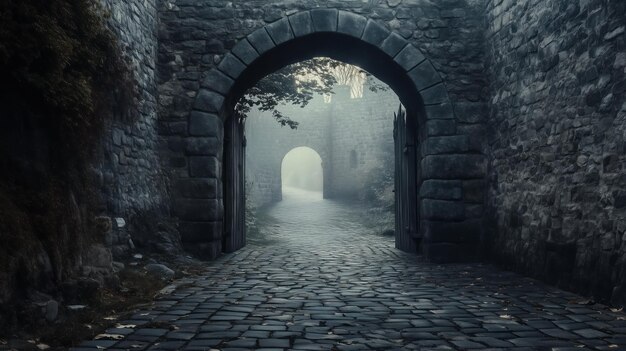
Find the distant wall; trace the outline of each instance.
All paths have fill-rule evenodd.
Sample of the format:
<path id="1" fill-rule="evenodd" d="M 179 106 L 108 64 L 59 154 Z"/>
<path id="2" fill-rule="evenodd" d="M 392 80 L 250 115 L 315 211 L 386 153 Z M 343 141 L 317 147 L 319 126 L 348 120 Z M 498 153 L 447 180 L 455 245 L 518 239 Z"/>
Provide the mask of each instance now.
<path id="1" fill-rule="evenodd" d="M 330 104 L 326 104 L 321 97 L 316 97 L 304 108 L 291 105 L 280 107 L 281 112 L 300 123 L 296 131 L 287 127 L 281 127 L 272 116 L 271 113 L 255 111 L 251 113 L 246 122 L 246 137 L 247 141 L 246 154 L 246 180 L 247 184 L 246 193 L 247 199 L 257 206 L 261 206 L 281 200 L 281 166 L 284 156 L 294 148 L 304 146 L 310 147 L 320 155 L 324 173 L 328 172 L 330 152 L 328 137 L 331 126 L 329 116 Z"/>
<path id="2" fill-rule="evenodd" d="M 489 0 L 487 7 L 487 70 L 491 83 L 489 123 L 491 130 L 490 210 L 493 220 L 491 241 L 493 255 L 500 261 L 519 270 L 563 287 L 619 303 L 626 303 L 626 106 L 625 102 L 626 80 L 626 1 L 599 1 L 541 0 L 515 1 Z"/>
<path id="3" fill-rule="evenodd" d="M 354 198 L 364 191 L 369 179 L 376 178 L 375 173 L 381 173 L 381 166 L 393 167 L 394 163 L 393 115 L 401 104 L 393 91 L 373 92 L 365 88 L 363 97 L 358 99 L 349 99 L 349 91 L 339 91 L 331 110 L 332 126 L 331 130 L 332 158 L 332 179 L 329 197 L 347 197 Z M 389 173 L 393 174 L 392 168 Z"/>
<path id="4" fill-rule="evenodd" d="M 301 146 L 311 147 L 321 155 L 324 174 L 324 196 L 328 198 L 336 197 L 353 198 L 363 191 L 368 177 L 375 167 L 385 163 L 385 158 L 393 157 L 393 111 L 399 107 L 399 100 L 392 91 L 376 92 L 365 91 L 362 98 L 350 98 L 349 86 L 337 86 L 330 103 L 325 103 L 322 97 L 317 97 L 304 108 L 289 106 L 282 107 L 281 111 L 301 123 L 296 131 L 281 126 L 272 118 L 271 113 L 253 113 L 246 123 L 247 151 L 246 165 L 247 195 L 255 205 L 261 206 L 281 199 L 281 165 L 283 157 L 293 148 Z M 353 168 L 350 162 L 350 155 L 353 150 L 356 155 L 356 164 Z"/>

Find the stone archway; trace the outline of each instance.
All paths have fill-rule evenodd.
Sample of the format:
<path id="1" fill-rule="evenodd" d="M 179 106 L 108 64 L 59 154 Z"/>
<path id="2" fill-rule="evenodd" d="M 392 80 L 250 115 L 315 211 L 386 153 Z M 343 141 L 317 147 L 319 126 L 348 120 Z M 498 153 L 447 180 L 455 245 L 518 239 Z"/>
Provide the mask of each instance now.
<path id="1" fill-rule="evenodd" d="M 304 183 L 302 182 L 299 184 L 302 189 L 318 191 L 323 195 L 325 179 L 323 160 L 319 152 L 312 148 L 307 146 L 300 146 L 293 148 L 283 155 L 281 162 L 280 176 L 281 186 L 281 198 L 286 186 L 298 180 L 292 178 L 301 178 L 311 176 L 310 181 Z M 304 164 L 300 163 L 301 168 L 293 170 L 295 174 L 289 174 L 286 168 L 292 168 L 290 163 L 298 161 L 298 156 L 293 155 L 299 153 L 299 157 L 309 161 Z"/>
<path id="2" fill-rule="evenodd" d="M 486 160 L 479 150 L 480 143 L 456 128 L 457 120 L 443 79 L 423 53 L 397 33 L 391 32 L 375 21 L 349 12 L 332 9 L 316 9 L 292 14 L 253 32 L 238 42 L 208 74 L 202 84 L 189 119 L 189 135 L 187 139 L 188 178 L 182 179 L 183 189 L 198 187 L 214 187 L 203 196 L 178 196 L 174 206 L 181 221 L 181 234 L 188 247 L 205 256 L 214 256 L 222 249 L 227 252 L 236 250 L 245 244 L 243 229 L 239 224 L 242 198 L 241 179 L 243 166 L 236 156 L 246 147 L 242 128 L 237 118 L 233 118 L 233 108 L 240 96 L 264 76 L 288 64 L 317 56 L 326 56 L 360 66 L 391 87 L 407 109 L 407 130 L 411 132 L 404 152 L 413 154 L 415 174 L 415 197 L 419 227 L 410 231 L 411 238 L 400 240 L 411 244 L 396 245 L 402 250 L 415 251 L 419 247 L 428 258 L 435 261 L 463 260 L 474 256 L 482 235 L 482 220 L 474 206 L 465 202 L 464 181 L 485 178 Z"/>

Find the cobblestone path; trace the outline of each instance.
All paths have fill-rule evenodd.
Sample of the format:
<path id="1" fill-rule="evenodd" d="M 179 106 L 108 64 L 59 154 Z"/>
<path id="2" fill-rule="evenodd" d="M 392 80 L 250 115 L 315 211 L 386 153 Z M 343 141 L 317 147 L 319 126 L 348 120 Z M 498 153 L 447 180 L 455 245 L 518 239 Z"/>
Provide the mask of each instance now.
<path id="1" fill-rule="evenodd" d="M 434 265 L 421 262 L 416 256 L 394 250 L 392 238 L 373 235 L 351 207 L 328 201 L 305 202 L 300 196 L 287 199 L 269 210 L 263 238 L 252 239 L 246 248 L 210 264 L 210 274 L 189 281 L 172 293 L 156 300 L 153 305 L 107 333 L 124 335 L 122 340 L 91 340 L 75 350 L 251 350 L 424 350 L 431 349 L 454 350 L 485 349 L 518 350 L 626 350 L 626 314 L 614 312 L 602 305 L 586 305 L 581 297 L 546 286 L 536 281 L 485 265 Z"/>

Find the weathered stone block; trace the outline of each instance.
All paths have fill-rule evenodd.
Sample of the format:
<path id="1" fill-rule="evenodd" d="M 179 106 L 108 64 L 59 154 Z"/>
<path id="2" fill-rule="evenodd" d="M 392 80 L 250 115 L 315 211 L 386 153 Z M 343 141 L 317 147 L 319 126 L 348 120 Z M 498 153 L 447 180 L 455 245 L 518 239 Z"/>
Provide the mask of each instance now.
<path id="1" fill-rule="evenodd" d="M 472 219 L 459 222 L 441 221 L 433 221 L 425 220 L 420 222 L 420 230 L 424 237 L 424 241 L 431 243 L 480 243 L 483 233 L 482 219 Z"/>
<path id="2" fill-rule="evenodd" d="M 124 133 L 122 130 L 115 128 L 112 132 L 112 137 L 113 145 L 117 146 L 121 146 L 122 144 L 122 140 Z"/>
<path id="3" fill-rule="evenodd" d="M 232 53 L 238 57 L 244 64 L 249 65 L 259 56 L 258 52 L 256 50 L 245 37 L 237 43 L 232 49 Z"/>
<path id="4" fill-rule="evenodd" d="M 301 12 L 293 15 L 288 18 L 295 37 L 299 37 L 307 35 L 313 33 L 313 26 L 309 11 L 305 12 Z"/>
<path id="5" fill-rule="evenodd" d="M 391 33 L 380 45 L 381 49 L 391 57 L 395 57 L 400 51 L 408 45 L 408 42 L 401 36 L 396 33 Z M 366 30 L 367 32 L 367 27 Z"/>
<path id="6" fill-rule="evenodd" d="M 384 40 L 390 35 L 390 31 L 382 25 L 377 22 L 373 20 L 368 20 L 365 26 L 361 39 L 373 45 L 380 47 Z"/>
<path id="7" fill-rule="evenodd" d="M 218 180 L 214 178 L 186 178 L 177 180 L 175 188 L 179 196 L 186 198 L 210 199 L 214 199 L 218 198 Z"/>
<path id="8" fill-rule="evenodd" d="M 428 88 L 419 92 L 421 96 L 425 105 L 437 105 L 449 102 L 448 94 L 444 84 L 441 83 L 434 86 Z"/>
<path id="9" fill-rule="evenodd" d="M 317 9 L 309 11 L 310 13 L 314 29 L 317 32 L 336 32 L 337 28 L 338 10 L 334 9 Z"/>
<path id="10" fill-rule="evenodd" d="M 226 54 L 218 66 L 219 70 L 225 73 L 233 79 L 237 79 L 247 66 L 240 61 L 237 57 L 229 53 L 230 54 Z"/>
<path id="11" fill-rule="evenodd" d="M 484 202 L 486 187 L 484 180 L 467 180 L 463 182 L 463 198 L 465 202 L 483 203 Z"/>
<path id="12" fill-rule="evenodd" d="M 208 178 L 214 178 L 221 177 L 220 165 L 219 161 L 217 157 L 203 156 L 192 156 L 188 157 L 189 169 L 189 174 L 191 177 Z"/>
<path id="13" fill-rule="evenodd" d="M 268 32 L 276 45 L 282 44 L 295 37 L 292 33 L 288 18 L 283 18 L 270 24 L 266 27 Z"/>
<path id="14" fill-rule="evenodd" d="M 221 155 L 222 151 L 222 144 L 221 140 L 215 137 L 190 137 L 186 139 L 186 146 L 185 150 L 187 155 L 203 155 L 216 156 Z"/>
<path id="15" fill-rule="evenodd" d="M 199 222 L 181 221 L 179 225 L 179 229 L 181 236 L 182 243 L 206 243 L 221 239 L 223 230 L 223 224 L 221 221 L 211 222 Z"/>
<path id="16" fill-rule="evenodd" d="M 403 49 L 395 56 L 394 60 L 402 67 L 407 71 L 409 71 L 427 59 L 425 57 L 421 52 L 421 51 L 412 45 L 408 45 Z"/>
<path id="17" fill-rule="evenodd" d="M 218 93 L 214 92 L 205 89 L 201 89 L 198 95 L 195 100 L 194 109 L 199 111 L 215 113 L 219 112 L 222 107 L 224 100 L 224 96 Z"/>
<path id="18" fill-rule="evenodd" d="M 448 136 L 456 134 L 456 120 L 429 120 L 426 122 L 427 136 Z"/>
<path id="19" fill-rule="evenodd" d="M 461 200 L 463 197 L 463 183 L 459 180 L 427 180 L 422 183 L 420 190 L 420 197 L 423 198 L 435 199 L 444 200 Z"/>
<path id="20" fill-rule="evenodd" d="M 203 81 L 201 85 L 203 88 L 207 88 L 217 92 L 223 95 L 227 95 L 231 88 L 234 83 L 233 79 L 232 79 L 225 74 L 216 69 L 211 69 Z"/>
<path id="21" fill-rule="evenodd" d="M 203 136 L 214 137 L 220 139 L 222 138 L 223 130 L 223 124 L 220 118 L 216 114 L 212 114 L 198 111 L 192 111 L 189 118 L 188 129 L 189 135 L 194 136 Z"/>
<path id="22" fill-rule="evenodd" d="M 260 28 L 250 34 L 247 38 L 250 43 L 256 50 L 260 55 L 272 49 L 275 45 L 270 36 L 264 28 Z"/>
<path id="23" fill-rule="evenodd" d="M 461 220 L 465 219 L 465 210 L 464 203 L 459 201 L 450 201 L 430 199 L 422 199 L 420 209 L 421 219 L 442 220 Z"/>
<path id="24" fill-rule="evenodd" d="M 430 137 L 425 140 L 423 146 L 422 151 L 422 155 L 448 154 L 453 153 L 463 153 L 469 151 L 469 137 L 464 135 L 452 135 L 450 136 Z"/>
<path id="25" fill-rule="evenodd" d="M 222 240 L 216 240 L 212 242 L 185 243 L 183 243 L 183 247 L 185 251 L 200 259 L 207 260 L 213 260 L 220 256 L 222 252 Z"/>
<path id="26" fill-rule="evenodd" d="M 486 173 L 487 162 L 485 155 L 467 154 L 462 155 L 429 155 L 424 157 L 421 162 L 422 178 L 425 179 L 476 179 L 483 178 Z"/>
<path id="27" fill-rule="evenodd" d="M 435 105 L 429 105 L 425 107 L 426 112 L 427 116 L 427 119 L 455 119 L 455 114 L 453 109 L 451 105 L 447 103 Z"/>
<path id="28" fill-rule="evenodd" d="M 425 60 L 414 68 L 408 73 L 410 77 L 418 91 L 420 91 L 426 88 L 434 85 L 442 81 L 442 80 L 439 74 L 432 65 L 429 60 Z"/>
<path id="29" fill-rule="evenodd" d="M 343 33 L 360 39 L 363 33 L 367 20 L 365 17 L 349 12 L 343 11 L 339 11 L 338 18 L 338 25 L 337 32 Z"/>
<path id="30" fill-rule="evenodd" d="M 176 216 L 182 220 L 193 221 L 217 221 L 222 219 L 223 212 L 223 208 L 221 200 L 215 199 L 193 199 L 179 198 L 174 201 L 173 210 Z"/>

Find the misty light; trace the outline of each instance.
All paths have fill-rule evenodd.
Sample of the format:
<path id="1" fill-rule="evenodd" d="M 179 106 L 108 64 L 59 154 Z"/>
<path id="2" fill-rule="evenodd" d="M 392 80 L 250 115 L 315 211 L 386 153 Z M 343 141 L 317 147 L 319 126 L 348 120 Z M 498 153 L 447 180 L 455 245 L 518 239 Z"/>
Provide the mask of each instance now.
<path id="1" fill-rule="evenodd" d="M 322 160 L 319 154 L 314 150 L 308 147 L 297 147 L 288 152 L 283 159 L 281 169 L 281 180 L 283 191 L 287 189 L 299 189 L 322 193 L 323 189 L 323 177 Z"/>

